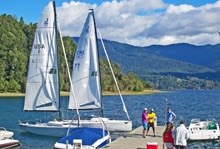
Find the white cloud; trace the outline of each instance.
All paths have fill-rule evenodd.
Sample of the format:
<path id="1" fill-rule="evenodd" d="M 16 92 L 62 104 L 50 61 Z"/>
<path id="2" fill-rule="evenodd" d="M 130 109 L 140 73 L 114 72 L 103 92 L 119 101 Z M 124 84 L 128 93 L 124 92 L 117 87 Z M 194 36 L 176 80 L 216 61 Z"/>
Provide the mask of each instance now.
<path id="1" fill-rule="evenodd" d="M 167 9 L 167 13 L 175 13 L 176 14 L 185 13 L 193 10 L 197 8 L 192 7 L 194 6 L 189 5 L 185 5 L 185 4 L 178 6 L 173 5 L 171 4 Z"/>
<path id="2" fill-rule="evenodd" d="M 219 43 L 220 37 L 216 34 L 219 29 L 220 31 L 220 16 L 219 18 L 220 10 L 220 1 L 213 4 L 209 4 L 199 7 L 194 7 L 190 5 L 185 5 L 185 4 L 177 6 L 171 5 L 167 5 L 161 0 L 126 0 L 118 1 L 114 0 L 110 2 L 108 1 L 102 3 L 100 6 L 84 3 L 71 1 L 70 3 L 64 3 L 61 7 L 57 8 L 58 18 L 59 22 L 60 22 L 63 35 L 74 36 L 79 36 L 90 8 L 94 8 L 97 26 L 102 34 L 103 38 L 116 41 L 135 45 L 144 46 L 155 44 L 160 44 L 164 45 L 182 42 L 194 44 L 214 44 Z"/>
<path id="3" fill-rule="evenodd" d="M 58 22 L 60 23 L 62 34 L 66 36 L 79 36 L 82 30 L 84 22 L 85 22 L 89 9 L 93 8 L 93 9 L 97 7 L 97 5 L 93 5 L 85 3 L 71 1 L 70 3 L 64 2 L 61 7 L 58 7 L 57 10 Z"/>

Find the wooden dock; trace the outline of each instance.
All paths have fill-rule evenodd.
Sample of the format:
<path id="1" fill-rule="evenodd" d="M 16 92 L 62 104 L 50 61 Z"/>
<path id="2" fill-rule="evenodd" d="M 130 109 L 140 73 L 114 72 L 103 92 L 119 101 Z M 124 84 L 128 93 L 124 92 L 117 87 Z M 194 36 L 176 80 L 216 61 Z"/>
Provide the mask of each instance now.
<path id="1" fill-rule="evenodd" d="M 158 144 L 158 149 L 163 149 L 163 142 L 162 133 L 164 132 L 165 128 L 164 126 L 158 126 L 155 128 L 156 132 L 156 137 L 153 137 L 153 132 L 152 128 L 150 128 L 148 136 L 145 138 L 144 139 L 142 135 L 143 129 L 143 127 L 141 126 L 136 129 L 129 133 L 128 133 L 126 137 L 121 137 L 117 139 L 111 143 L 101 149 L 146 149 L 146 146 L 147 142 L 157 142 Z"/>

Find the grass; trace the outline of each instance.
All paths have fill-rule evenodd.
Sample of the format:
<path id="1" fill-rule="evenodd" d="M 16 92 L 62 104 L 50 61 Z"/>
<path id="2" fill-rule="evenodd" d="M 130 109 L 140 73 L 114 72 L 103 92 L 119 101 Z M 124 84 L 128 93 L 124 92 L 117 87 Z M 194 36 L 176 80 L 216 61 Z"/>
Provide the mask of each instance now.
<path id="1" fill-rule="evenodd" d="M 145 90 L 141 92 L 127 91 L 123 91 L 121 92 L 123 96 L 124 95 L 144 95 L 148 94 L 161 93 L 165 93 L 169 91 L 152 90 Z M 23 93 L 0 93 L 0 97 L 23 97 L 26 95 Z M 103 96 L 110 95 L 119 95 L 119 93 L 117 92 L 109 92 L 106 91 L 102 92 Z M 69 96 L 69 92 L 67 92 L 61 91 L 60 94 L 62 96 Z"/>
<path id="2" fill-rule="evenodd" d="M 140 92 L 130 91 L 121 91 L 121 94 L 124 95 L 144 95 L 158 93 L 164 93 L 169 91 L 152 90 L 145 90 Z M 117 92 L 109 92 L 105 91 L 102 93 L 105 97 L 105 95 L 119 95 L 119 93 Z"/>

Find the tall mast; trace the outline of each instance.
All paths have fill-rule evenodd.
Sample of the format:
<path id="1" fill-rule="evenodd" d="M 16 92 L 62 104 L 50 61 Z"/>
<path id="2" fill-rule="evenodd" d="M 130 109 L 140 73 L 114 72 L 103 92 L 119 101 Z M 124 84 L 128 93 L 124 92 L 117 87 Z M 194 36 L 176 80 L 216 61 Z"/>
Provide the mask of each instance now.
<path id="1" fill-rule="evenodd" d="M 58 39 L 57 32 L 57 21 L 56 6 L 56 1 L 54 0 L 53 2 L 54 10 L 55 28 L 56 38 L 56 42 L 57 56 L 57 62 L 58 76 L 58 89 L 59 103 L 59 119 L 62 120 L 61 112 L 61 108 L 60 95 L 60 84 L 59 69 L 59 63 L 58 54 L 59 56 L 58 51 L 59 51 L 58 48 L 58 41 L 57 37 Z"/>
<path id="2" fill-rule="evenodd" d="M 101 96 L 101 116 L 104 117 L 104 113 L 103 110 L 104 112 L 103 103 L 102 90 L 101 75 L 100 62 L 99 61 L 100 55 L 99 57 L 98 43 L 97 35 L 96 24 L 94 14 L 94 10 L 92 9 L 88 9 L 92 11 L 92 14 L 94 22 L 95 35 L 96 39 L 96 47 L 98 55 L 98 59 L 99 69 L 99 74 L 100 82 Z"/>

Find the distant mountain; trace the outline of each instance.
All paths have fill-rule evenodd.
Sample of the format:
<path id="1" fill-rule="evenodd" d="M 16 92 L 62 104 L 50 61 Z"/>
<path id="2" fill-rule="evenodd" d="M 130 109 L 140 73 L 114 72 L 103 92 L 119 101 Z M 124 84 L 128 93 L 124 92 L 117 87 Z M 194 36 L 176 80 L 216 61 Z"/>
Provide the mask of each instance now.
<path id="1" fill-rule="evenodd" d="M 180 44 L 164 46 L 159 46 L 139 47 L 121 43 L 116 42 L 107 40 L 104 40 L 104 43 L 110 58 L 114 63 L 119 63 L 123 69 L 124 72 L 130 72 L 128 71 L 136 72 L 145 71 L 149 72 L 164 73 L 168 72 L 177 73 L 195 73 L 214 72 L 220 68 L 218 64 L 218 59 L 217 54 L 220 56 L 218 53 L 217 46 L 220 48 L 220 44 L 215 46 L 215 49 L 213 50 L 211 45 L 209 46 L 195 46 L 187 44 Z M 101 57 L 105 59 L 105 55 L 100 41 L 99 39 L 98 45 Z M 77 37 L 72 37 L 77 44 L 79 38 Z M 211 51 L 208 54 L 208 48 Z M 220 64 L 220 60 L 219 63 Z"/>
<path id="2" fill-rule="evenodd" d="M 143 80 L 152 84 L 154 88 L 159 89 L 220 89 L 220 44 L 216 45 L 209 45 L 197 46 L 184 43 L 168 45 L 164 46 L 158 45 L 154 45 L 146 47 L 139 47 L 130 45 L 107 40 L 103 40 L 108 53 L 110 60 L 121 65 L 123 72 L 134 72 L 137 76 Z M 98 45 L 100 54 L 102 58 L 106 58 L 105 57 L 102 46 L 100 41 L 98 41 Z M 79 38 L 73 38 L 77 44 Z"/>
<path id="3" fill-rule="evenodd" d="M 175 44 L 164 46 L 156 45 L 145 47 L 146 48 L 148 53 L 155 54 L 162 57 L 172 59 L 179 61 L 185 62 L 198 65 L 207 67 L 211 69 L 213 69 L 217 71 L 220 71 L 220 44 L 215 45 L 211 45 L 197 46 L 184 43 L 179 43 L 181 44 Z"/>

